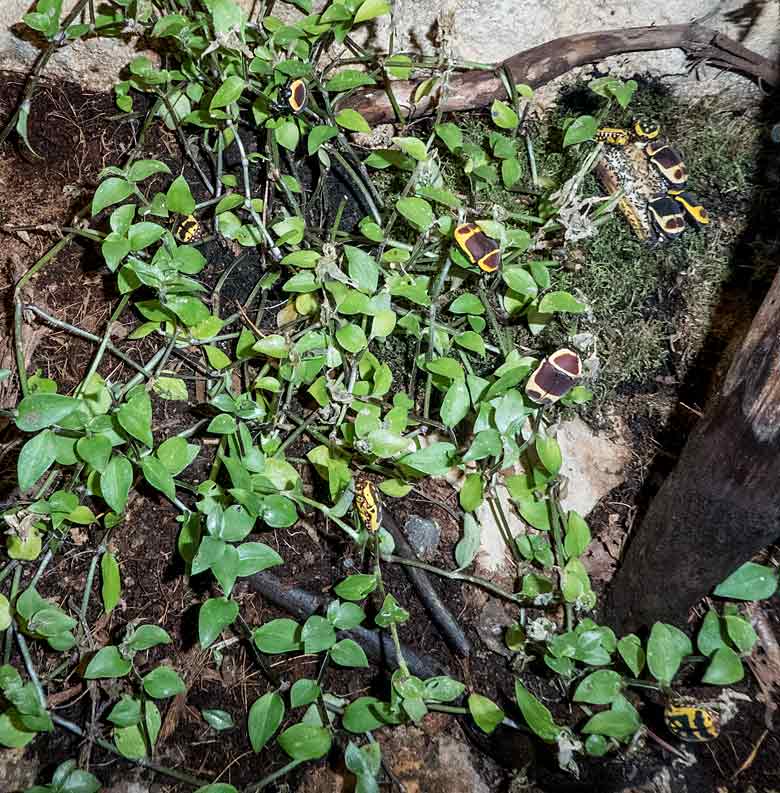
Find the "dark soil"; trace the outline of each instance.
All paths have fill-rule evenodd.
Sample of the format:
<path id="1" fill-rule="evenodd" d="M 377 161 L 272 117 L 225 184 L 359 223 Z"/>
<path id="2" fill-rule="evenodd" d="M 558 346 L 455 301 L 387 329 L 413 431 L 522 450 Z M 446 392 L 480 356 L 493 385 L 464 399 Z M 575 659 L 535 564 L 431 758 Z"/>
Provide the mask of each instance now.
<path id="1" fill-rule="evenodd" d="M 279 748 L 253 755 L 243 725 L 250 703 L 274 686 L 262 674 L 249 643 L 242 641 L 223 648 L 217 664 L 197 647 L 197 609 L 212 592 L 204 577 L 189 580 L 176 550 L 177 512 L 166 500 L 141 487 L 111 543 L 121 563 L 122 601 L 106 620 L 93 593 L 88 616 L 88 652 L 120 640 L 128 625 L 142 621 L 165 627 L 174 643 L 148 652 L 139 666 L 141 673 L 165 658 L 187 682 L 188 692 L 166 705 L 156 759 L 161 764 L 240 787 L 252 784 L 288 761 Z M 138 121 L 119 118 L 112 97 L 60 84 L 43 88 L 35 98 L 30 119 L 31 144 L 42 159 L 33 158 L 19 143 L 0 152 L 0 283 L 6 292 L 2 305 L 3 334 L 10 340 L 13 316 L 11 286 L 58 236 L 56 228 L 14 230 L 16 226 L 67 225 L 90 197 L 101 167 L 121 161 L 137 142 Z M 780 740 L 770 732 L 751 767 L 730 781 L 764 732 L 764 710 L 753 678 L 733 688 L 750 696 L 718 742 L 693 749 L 699 762 L 686 769 L 655 743 L 601 761 L 582 760 L 580 781 L 560 773 L 553 753 L 520 732 L 502 729 L 488 739 L 439 714 L 427 718 L 420 735 L 420 755 L 425 756 L 438 733 L 470 740 L 475 749 L 477 769 L 492 791 L 510 790 L 512 779 L 536 757 L 530 776 L 545 791 L 615 791 L 636 785 L 667 767 L 671 775 L 669 791 L 681 789 L 682 777 L 689 792 L 769 790 L 780 786 Z M 488 650 L 476 631 L 482 601 L 456 583 L 437 579 L 433 586 L 466 628 L 475 651 L 467 663 L 449 653 L 402 570 L 387 566 L 387 585 L 412 617 L 400 630 L 402 643 L 503 706 L 513 719 L 510 661 Z M 25 298 L 59 319 L 100 335 L 119 297 L 90 242 L 70 245 L 34 279 Z M 610 515 L 618 514 L 625 529 L 671 467 L 696 416 L 683 410 L 666 429 L 641 414 L 623 416 L 637 438 L 637 467 L 625 484 L 606 498 L 590 518 L 595 537 L 611 529 Z M 360 570 L 365 563 L 313 514 L 310 531 L 301 525 L 255 536 L 283 554 L 286 563 L 274 572 L 285 584 L 325 594 L 347 574 Z M 66 392 L 79 381 L 94 352 L 94 345 L 61 331 L 33 324 L 25 326 L 28 358 Z M 40 593 L 77 612 L 100 535 L 74 530 L 38 584 Z M 88 729 L 93 724 L 106 735 L 104 708 L 124 690 L 121 682 L 83 684 L 77 672 L 86 659 L 73 658 L 73 667 L 50 679 L 58 715 Z M 25 756 L 39 768 L 38 783 L 48 782 L 57 763 L 80 755 L 107 784 L 128 778 L 130 764 L 60 729 L 32 743 Z M 430 481 L 422 497 L 414 494 L 389 506 L 401 526 L 411 513 L 439 521 L 443 537 L 434 563 L 449 568 L 460 529 L 440 502 L 457 511 L 457 498 L 448 484 Z M 387 671 L 375 666 L 368 671 L 327 669 L 328 690 L 349 697 L 370 693 L 387 696 Z M 160 440 L 193 424 L 200 416 L 197 405 L 155 400 L 154 431 Z M 254 250 L 237 265 L 220 293 L 223 308 L 243 301 L 261 271 L 261 262 Z M 704 405 L 713 369 L 723 350 L 714 346 L 703 359 L 702 376 L 696 384 L 660 383 L 692 407 Z M 239 582 L 234 592 L 246 622 L 253 627 L 285 614 Z M 174 135 L 154 127 L 143 141 L 145 156 L 161 158 L 179 172 L 183 167 Z M 319 673 L 317 657 L 272 657 L 273 669 L 285 686 Z M 540 668 L 523 670 L 523 681 L 563 720 L 571 720 L 558 690 L 549 685 Z M 337 790 L 323 763 L 319 769 L 294 771 L 277 789 Z M 237 254 L 214 240 L 202 248 L 210 263 L 202 278 L 211 289 Z M 0 120 L 12 111 L 23 79 L 5 74 L 0 77 Z M 216 734 L 200 716 L 207 707 L 231 712 L 238 727 Z M 34 642 L 33 661 L 45 680 L 63 659 Z M 663 734 L 659 705 L 647 699 L 636 702 L 658 734 Z M 126 379 L 131 371 L 109 356 L 99 369 L 105 378 Z M 154 349 L 151 341 L 124 342 L 121 349 L 142 362 Z M 13 451 L 0 461 L 6 484 L 0 483 L 0 503 L 13 481 Z M 332 221 L 344 187 L 335 184 L 323 226 Z M 127 311 L 112 337 L 120 340 L 138 321 Z M 349 227 L 367 213 L 353 201 L 342 222 Z M 152 776 L 155 790 L 186 790 L 190 787 Z M 776 635 L 780 635 L 780 613 L 776 603 L 769 615 Z M 0 392 L 4 406 L 14 404 L 17 394 L 9 387 Z M 302 458 L 313 443 L 299 441 L 290 454 Z M 12 347 L 4 346 L 0 366 L 12 366 Z M 197 482 L 209 463 L 183 475 Z M 383 735 L 390 761 L 393 765 L 393 736 Z M 425 793 L 452 793 L 432 783 Z M 321 486 L 313 473 L 306 484 L 315 490 Z M 665 449 L 662 457 L 651 452 L 658 443 Z"/>

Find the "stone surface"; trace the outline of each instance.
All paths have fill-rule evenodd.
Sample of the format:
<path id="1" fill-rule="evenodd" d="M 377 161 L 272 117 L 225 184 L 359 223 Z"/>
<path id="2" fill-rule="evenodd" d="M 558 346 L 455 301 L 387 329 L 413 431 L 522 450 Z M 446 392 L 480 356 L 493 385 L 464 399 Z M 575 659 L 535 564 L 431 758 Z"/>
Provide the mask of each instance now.
<path id="1" fill-rule="evenodd" d="M 411 515 L 404 525 L 404 532 L 413 550 L 420 558 L 429 559 L 435 552 L 440 540 L 441 530 L 437 521 L 423 518 L 417 515 Z"/>
<path id="2" fill-rule="evenodd" d="M 37 754 L 33 752 L 26 752 L 25 748 L 17 749 L 6 749 L 0 748 L 0 790 L 4 793 L 11 793 L 18 790 L 25 790 L 35 783 L 39 768 L 39 762 Z"/>
<path id="3" fill-rule="evenodd" d="M 495 63 L 517 52 L 559 37 L 583 32 L 621 27 L 681 23 L 704 17 L 712 8 L 712 0 L 672 0 L 661 5 L 653 0 L 636 0 L 632 3 L 606 3 L 600 0 L 465 0 L 396 0 L 394 22 L 386 18 L 371 22 L 355 34 L 360 42 L 378 48 L 386 48 L 392 26 L 395 32 L 395 50 L 432 53 L 439 43 L 456 59 Z M 116 79 L 122 67 L 138 52 L 133 41 L 102 40 L 73 44 L 54 55 L 48 73 L 80 82 L 89 88 L 105 87 Z M 757 0 L 746 5 L 742 0 L 726 0 L 718 6 L 718 13 L 705 23 L 733 37 L 751 49 L 768 56 L 776 55 L 780 34 L 780 4 L 771 0 Z M 0 5 L 0 68 L 24 69 L 32 63 L 39 49 L 18 23 L 31 6 L 30 0 L 1 0 Z M 678 83 L 688 74 L 683 54 L 676 50 L 657 53 L 638 53 L 609 60 L 609 68 L 625 75 L 648 71 Z M 716 69 L 697 69 L 697 80 L 684 79 L 684 88 L 695 94 L 717 93 L 729 86 L 748 91 L 750 83 L 737 77 L 721 75 Z M 288 21 L 298 14 L 292 7 L 278 2 L 273 13 Z M 253 0 L 238 0 L 245 9 L 253 8 Z M 76 0 L 65 0 L 65 10 L 73 6 Z M 325 0 L 315 0 L 315 10 L 323 5 Z"/>

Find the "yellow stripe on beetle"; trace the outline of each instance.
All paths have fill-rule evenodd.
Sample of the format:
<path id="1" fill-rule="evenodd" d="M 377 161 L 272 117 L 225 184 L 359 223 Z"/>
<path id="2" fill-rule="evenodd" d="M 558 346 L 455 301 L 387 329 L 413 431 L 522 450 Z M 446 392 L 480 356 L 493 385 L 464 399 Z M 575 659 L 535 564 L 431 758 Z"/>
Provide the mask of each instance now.
<path id="1" fill-rule="evenodd" d="M 468 223 L 457 226 L 454 232 L 455 241 L 468 260 L 484 271 L 490 273 L 495 271 L 499 268 L 501 261 L 500 245 L 494 240 L 487 236 L 477 223 Z"/>
<path id="2" fill-rule="evenodd" d="M 382 505 L 376 488 L 373 482 L 367 479 L 360 479 L 356 482 L 355 491 L 355 507 L 362 522 L 367 531 L 371 533 L 376 533 L 380 528 L 382 521 Z"/>
<path id="3" fill-rule="evenodd" d="M 595 137 L 596 141 L 617 146 L 625 146 L 630 142 L 631 136 L 629 131 L 622 128 L 603 127 L 597 130 Z"/>
<path id="4" fill-rule="evenodd" d="M 720 733 L 720 721 L 718 713 L 712 709 L 696 705 L 676 705 L 668 704 L 664 712 L 665 722 L 671 733 L 681 740 L 691 742 L 706 742 L 717 738 Z"/>

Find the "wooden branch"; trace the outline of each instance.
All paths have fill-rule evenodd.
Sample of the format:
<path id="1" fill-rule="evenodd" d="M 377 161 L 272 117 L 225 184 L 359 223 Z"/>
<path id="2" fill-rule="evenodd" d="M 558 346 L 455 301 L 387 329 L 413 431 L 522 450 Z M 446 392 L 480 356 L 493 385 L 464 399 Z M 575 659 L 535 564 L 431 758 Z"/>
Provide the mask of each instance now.
<path id="1" fill-rule="evenodd" d="M 634 52 L 681 49 L 695 61 L 743 74 L 771 86 L 780 85 L 780 65 L 744 47 L 737 42 L 709 28 L 693 23 L 655 27 L 641 27 L 592 32 L 559 38 L 528 50 L 518 53 L 499 64 L 492 70 L 479 70 L 456 74 L 451 77 L 442 105 L 444 112 L 464 111 L 487 106 L 496 98 L 506 98 L 506 91 L 498 74 L 501 69 L 508 69 L 516 83 L 525 83 L 536 89 L 576 67 L 599 61 L 606 57 Z M 391 121 L 395 118 L 391 104 L 384 90 L 378 87 L 360 91 L 346 97 L 340 106 L 356 109 L 372 124 Z M 435 111 L 442 96 L 436 89 L 414 106 L 412 98 L 421 81 L 392 81 L 393 93 L 409 119 Z"/>
<path id="2" fill-rule="evenodd" d="M 743 563 L 780 536 L 780 375 L 780 277 L 778 273 L 715 399 L 691 435 L 673 473 L 668 476 L 632 540 L 608 594 L 605 615 L 614 629 L 620 632 L 635 630 L 659 620 L 684 624 L 689 609 Z"/>

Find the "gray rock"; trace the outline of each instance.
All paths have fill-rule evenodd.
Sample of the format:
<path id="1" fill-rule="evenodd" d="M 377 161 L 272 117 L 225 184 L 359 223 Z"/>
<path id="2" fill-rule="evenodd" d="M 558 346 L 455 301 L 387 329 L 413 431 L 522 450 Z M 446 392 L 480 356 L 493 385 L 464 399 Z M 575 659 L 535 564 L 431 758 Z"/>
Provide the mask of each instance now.
<path id="1" fill-rule="evenodd" d="M 426 519 L 416 515 L 411 515 L 404 525 L 404 531 L 411 547 L 420 558 L 428 559 L 433 556 L 439 544 L 441 529 L 435 520 Z"/>

